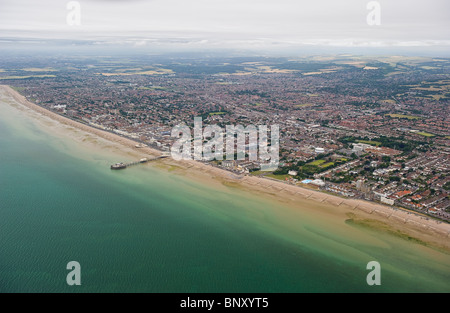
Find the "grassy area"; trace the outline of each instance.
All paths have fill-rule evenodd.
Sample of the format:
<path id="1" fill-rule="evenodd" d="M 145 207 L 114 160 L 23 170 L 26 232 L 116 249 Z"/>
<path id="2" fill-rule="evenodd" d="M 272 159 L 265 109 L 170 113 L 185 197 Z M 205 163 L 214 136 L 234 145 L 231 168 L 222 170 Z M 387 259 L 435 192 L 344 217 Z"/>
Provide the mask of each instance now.
<path id="1" fill-rule="evenodd" d="M 438 101 L 442 99 L 446 99 L 447 97 L 444 95 L 430 95 L 431 99 L 432 97 L 433 99 Z"/>
<path id="2" fill-rule="evenodd" d="M 439 69 L 439 67 L 425 66 L 421 66 L 420 68 L 427 70 Z"/>
<path id="3" fill-rule="evenodd" d="M 394 71 L 396 72 L 391 72 L 384 75 L 385 76 L 387 77 L 395 75 L 404 74 L 407 72 L 398 71 Z"/>
<path id="4" fill-rule="evenodd" d="M 36 78 L 46 78 L 57 77 L 54 75 L 31 75 L 27 76 L 8 76 L 0 77 L 0 80 L 15 79 L 19 79 Z"/>
<path id="5" fill-rule="evenodd" d="M 275 178 L 273 179 L 283 180 L 283 181 L 287 178 L 293 177 L 287 174 L 281 175 L 269 174 L 267 175 L 266 176 L 266 177 Z"/>
<path id="6" fill-rule="evenodd" d="M 253 175 L 257 176 L 266 174 L 269 172 L 265 171 L 258 170 L 256 171 L 250 172 L 251 175 Z"/>
<path id="7" fill-rule="evenodd" d="M 334 166 L 334 162 L 330 162 L 320 165 L 321 168 L 325 168 L 329 167 Z"/>
<path id="8" fill-rule="evenodd" d="M 426 132 L 417 132 L 415 133 L 426 137 L 433 137 L 436 135 Z"/>
<path id="9" fill-rule="evenodd" d="M 150 87 L 141 86 L 141 87 L 136 88 L 139 90 L 165 90 L 168 88 L 158 86 L 154 86 Z"/>
<path id="10" fill-rule="evenodd" d="M 306 104 L 300 104 L 294 106 L 299 108 L 300 107 L 307 107 L 315 105 L 311 103 L 304 103 Z"/>
<path id="11" fill-rule="evenodd" d="M 309 72 L 305 73 L 303 73 L 301 74 L 307 76 L 312 75 L 319 75 L 323 73 L 324 72 Z"/>
<path id="12" fill-rule="evenodd" d="M 247 70 L 259 72 L 264 73 L 282 73 L 284 74 L 289 73 L 296 72 L 295 70 L 287 69 L 280 69 L 274 68 L 271 66 L 267 66 L 263 65 L 265 66 L 258 66 L 255 68 L 248 68 Z"/>
<path id="13" fill-rule="evenodd" d="M 363 143 L 371 145 L 380 146 L 382 143 L 378 141 L 362 140 L 355 140 L 359 143 Z"/>
<path id="14" fill-rule="evenodd" d="M 120 76 L 139 75 L 156 75 L 171 74 L 175 73 L 173 71 L 169 69 L 160 68 L 156 68 L 152 70 L 141 71 L 133 72 L 126 72 L 106 73 L 97 73 L 105 76 Z"/>
<path id="15" fill-rule="evenodd" d="M 322 159 L 318 160 L 315 160 L 311 162 L 307 163 L 307 165 L 319 166 L 327 161 L 324 160 Z"/>
<path id="16" fill-rule="evenodd" d="M 412 120 L 415 119 L 415 120 L 417 119 L 421 119 L 421 117 L 409 115 L 397 114 L 386 114 L 386 116 L 389 116 L 393 118 L 404 118 Z"/>
<path id="17" fill-rule="evenodd" d="M 14 86 L 10 87 L 20 93 L 21 91 L 25 90 L 25 87 L 12 87 Z"/>
<path id="18" fill-rule="evenodd" d="M 209 115 L 220 115 L 225 114 L 228 112 L 210 112 Z"/>
<path id="19" fill-rule="evenodd" d="M 412 88 L 412 89 L 424 91 L 442 91 L 446 89 L 443 87 L 439 87 L 431 86 L 429 87 L 418 87 Z"/>
<path id="20" fill-rule="evenodd" d="M 44 68 L 23 68 L 22 71 L 35 72 L 53 72 L 58 70 L 48 67 Z"/>
<path id="21" fill-rule="evenodd" d="M 321 159 L 319 160 L 315 160 L 306 164 L 305 166 L 316 166 L 322 168 L 326 168 L 332 166 L 334 166 L 335 163 L 333 162 L 327 162 L 326 164 L 326 160 Z"/>

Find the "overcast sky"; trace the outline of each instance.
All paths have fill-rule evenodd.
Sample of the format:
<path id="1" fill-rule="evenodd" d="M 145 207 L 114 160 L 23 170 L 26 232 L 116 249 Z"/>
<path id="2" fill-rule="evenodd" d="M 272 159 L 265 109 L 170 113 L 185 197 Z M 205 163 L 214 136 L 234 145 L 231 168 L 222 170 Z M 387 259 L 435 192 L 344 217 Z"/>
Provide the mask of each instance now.
<path id="1" fill-rule="evenodd" d="M 412 47 L 417 46 L 450 46 L 450 0 L 379 0 L 381 8 L 381 26 L 369 26 L 366 21 L 369 11 L 366 7 L 368 0 L 170 0 L 80 0 L 81 12 L 81 26 L 69 26 L 65 20 L 69 11 L 66 6 L 69 1 L 61 0 L 0 0 L 0 39 L 17 38 L 88 40 L 98 43 L 107 42 L 119 43 L 133 47 L 162 44 L 185 45 L 208 45 L 213 47 L 272 46 L 281 46 L 304 45 L 381 47 L 388 46 Z"/>

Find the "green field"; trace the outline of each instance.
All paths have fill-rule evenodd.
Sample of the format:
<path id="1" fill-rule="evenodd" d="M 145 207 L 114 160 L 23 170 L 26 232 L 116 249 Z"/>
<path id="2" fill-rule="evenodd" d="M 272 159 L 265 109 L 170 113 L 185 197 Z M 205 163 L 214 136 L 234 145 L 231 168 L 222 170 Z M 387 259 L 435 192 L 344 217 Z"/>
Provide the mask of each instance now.
<path id="1" fill-rule="evenodd" d="M 257 176 L 266 174 L 269 172 L 265 171 L 257 170 L 258 171 L 253 171 L 249 173 L 252 175 L 253 175 Z"/>
<path id="2" fill-rule="evenodd" d="M 389 116 L 393 118 L 403 118 L 413 120 L 417 119 L 421 119 L 421 117 L 409 115 L 397 114 L 386 114 L 386 116 Z"/>
<path id="3" fill-rule="evenodd" d="M 165 90 L 168 88 L 158 86 L 154 86 L 150 87 L 140 86 L 142 87 L 138 87 L 137 89 L 142 90 Z"/>
<path id="4" fill-rule="evenodd" d="M 281 175 L 269 174 L 265 176 L 266 177 L 268 177 L 280 180 L 285 180 L 287 178 L 293 177 L 287 174 Z"/>
<path id="5" fill-rule="evenodd" d="M 210 112 L 209 115 L 220 115 L 225 114 L 228 112 Z"/>
<path id="6" fill-rule="evenodd" d="M 0 80 L 15 79 L 19 79 L 36 78 L 48 78 L 57 77 L 54 75 L 31 75 L 27 76 L 8 76 L 0 77 Z"/>
<path id="7" fill-rule="evenodd" d="M 315 160 L 311 162 L 307 163 L 307 165 L 319 166 L 327 161 L 324 160 L 322 159 L 318 160 Z"/>
<path id="8" fill-rule="evenodd" d="M 306 164 L 306 166 L 316 166 L 322 168 L 326 168 L 332 166 L 334 166 L 334 162 L 330 162 L 326 163 L 326 160 L 321 159 L 319 160 L 315 160 Z"/>
<path id="9" fill-rule="evenodd" d="M 363 143 L 377 146 L 377 147 L 381 145 L 382 143 L 378 141 L 361 140 L 360 140 L 355 140 L 359 143 Z"/>
<path id="10" fill-rule="evenodd" d="M 419 132 L 415 133 L 426 137 L 433 137 L 436 135 L 426 132 Z"/>
<path id="11" fill-rule="evenodd" d="M 334 166 L 334 162 L 330 162 L 320 165 L 321 168 L 325 168 L 329 167 Z"/>
<path id="12" fill-rule="evenodd" d="M 446 99 L 448 98 L 444 95 L 441 94 L 437 95 L 429 95 L 429 97 L 433 98 L 433 99 L 438 101 L 442 99 Z"/>
<path id="13" fill-rule="evenodd" d="M 44 68 L 23 68 L 22 71 L 35 72 L 52 72 L 57 71 L 56 69 L 48 67 Z"/>

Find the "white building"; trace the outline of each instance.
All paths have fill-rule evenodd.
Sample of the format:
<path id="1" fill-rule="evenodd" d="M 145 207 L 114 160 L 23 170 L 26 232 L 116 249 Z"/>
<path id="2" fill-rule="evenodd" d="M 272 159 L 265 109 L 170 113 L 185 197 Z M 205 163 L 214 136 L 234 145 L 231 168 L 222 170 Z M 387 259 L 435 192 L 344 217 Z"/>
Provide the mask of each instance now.
<path id="1" fill-rule="evenodd" d="M 394 205 L 394 201 L 393 199 L 389 199 L 385 197 L 382 196 L 380 199 L 381 202 L 386 204 L 393 205 Z"/>
<path id="2" fill-rule="evenodd" d="M 372 147 L 371 145 L 362 143 L 353 143 L 353 147 L 352 151 L 357 152 L 361 152 L 365 151 L 365 149 Z"/>
<path id="3" fill-rule="evenodd" d="M 317 154 L 321 154 L 325 152 L 325 149 L 320 147 L 316 147 L 315 149 L 315 153 Z"/>
<path id="4" fill-rule="evenodd" d="M 310 183 L 315 185 L 321 187 L 325 186 L 325 182 L 323 180 L 319 179 L 316 179 L 310 182 Z"/>

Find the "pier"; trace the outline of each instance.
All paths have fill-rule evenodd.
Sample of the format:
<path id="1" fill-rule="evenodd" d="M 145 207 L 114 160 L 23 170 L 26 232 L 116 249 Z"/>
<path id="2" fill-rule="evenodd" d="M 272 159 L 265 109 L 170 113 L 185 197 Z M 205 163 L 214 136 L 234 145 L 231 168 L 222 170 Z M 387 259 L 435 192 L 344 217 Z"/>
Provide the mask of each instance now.
<path id="1" fill-rule="evenodd" d="M 164 158 L 166 158 L 169 156 L 167 155 L 161 155 L 156 157 L 150 158 L 143 158 L 138 161 L 126 163 L 122 163 L 122 162 L 111 165 L 110 169 L 115 170 L 124 169 L 128 167 L 153 161 Z"/>

